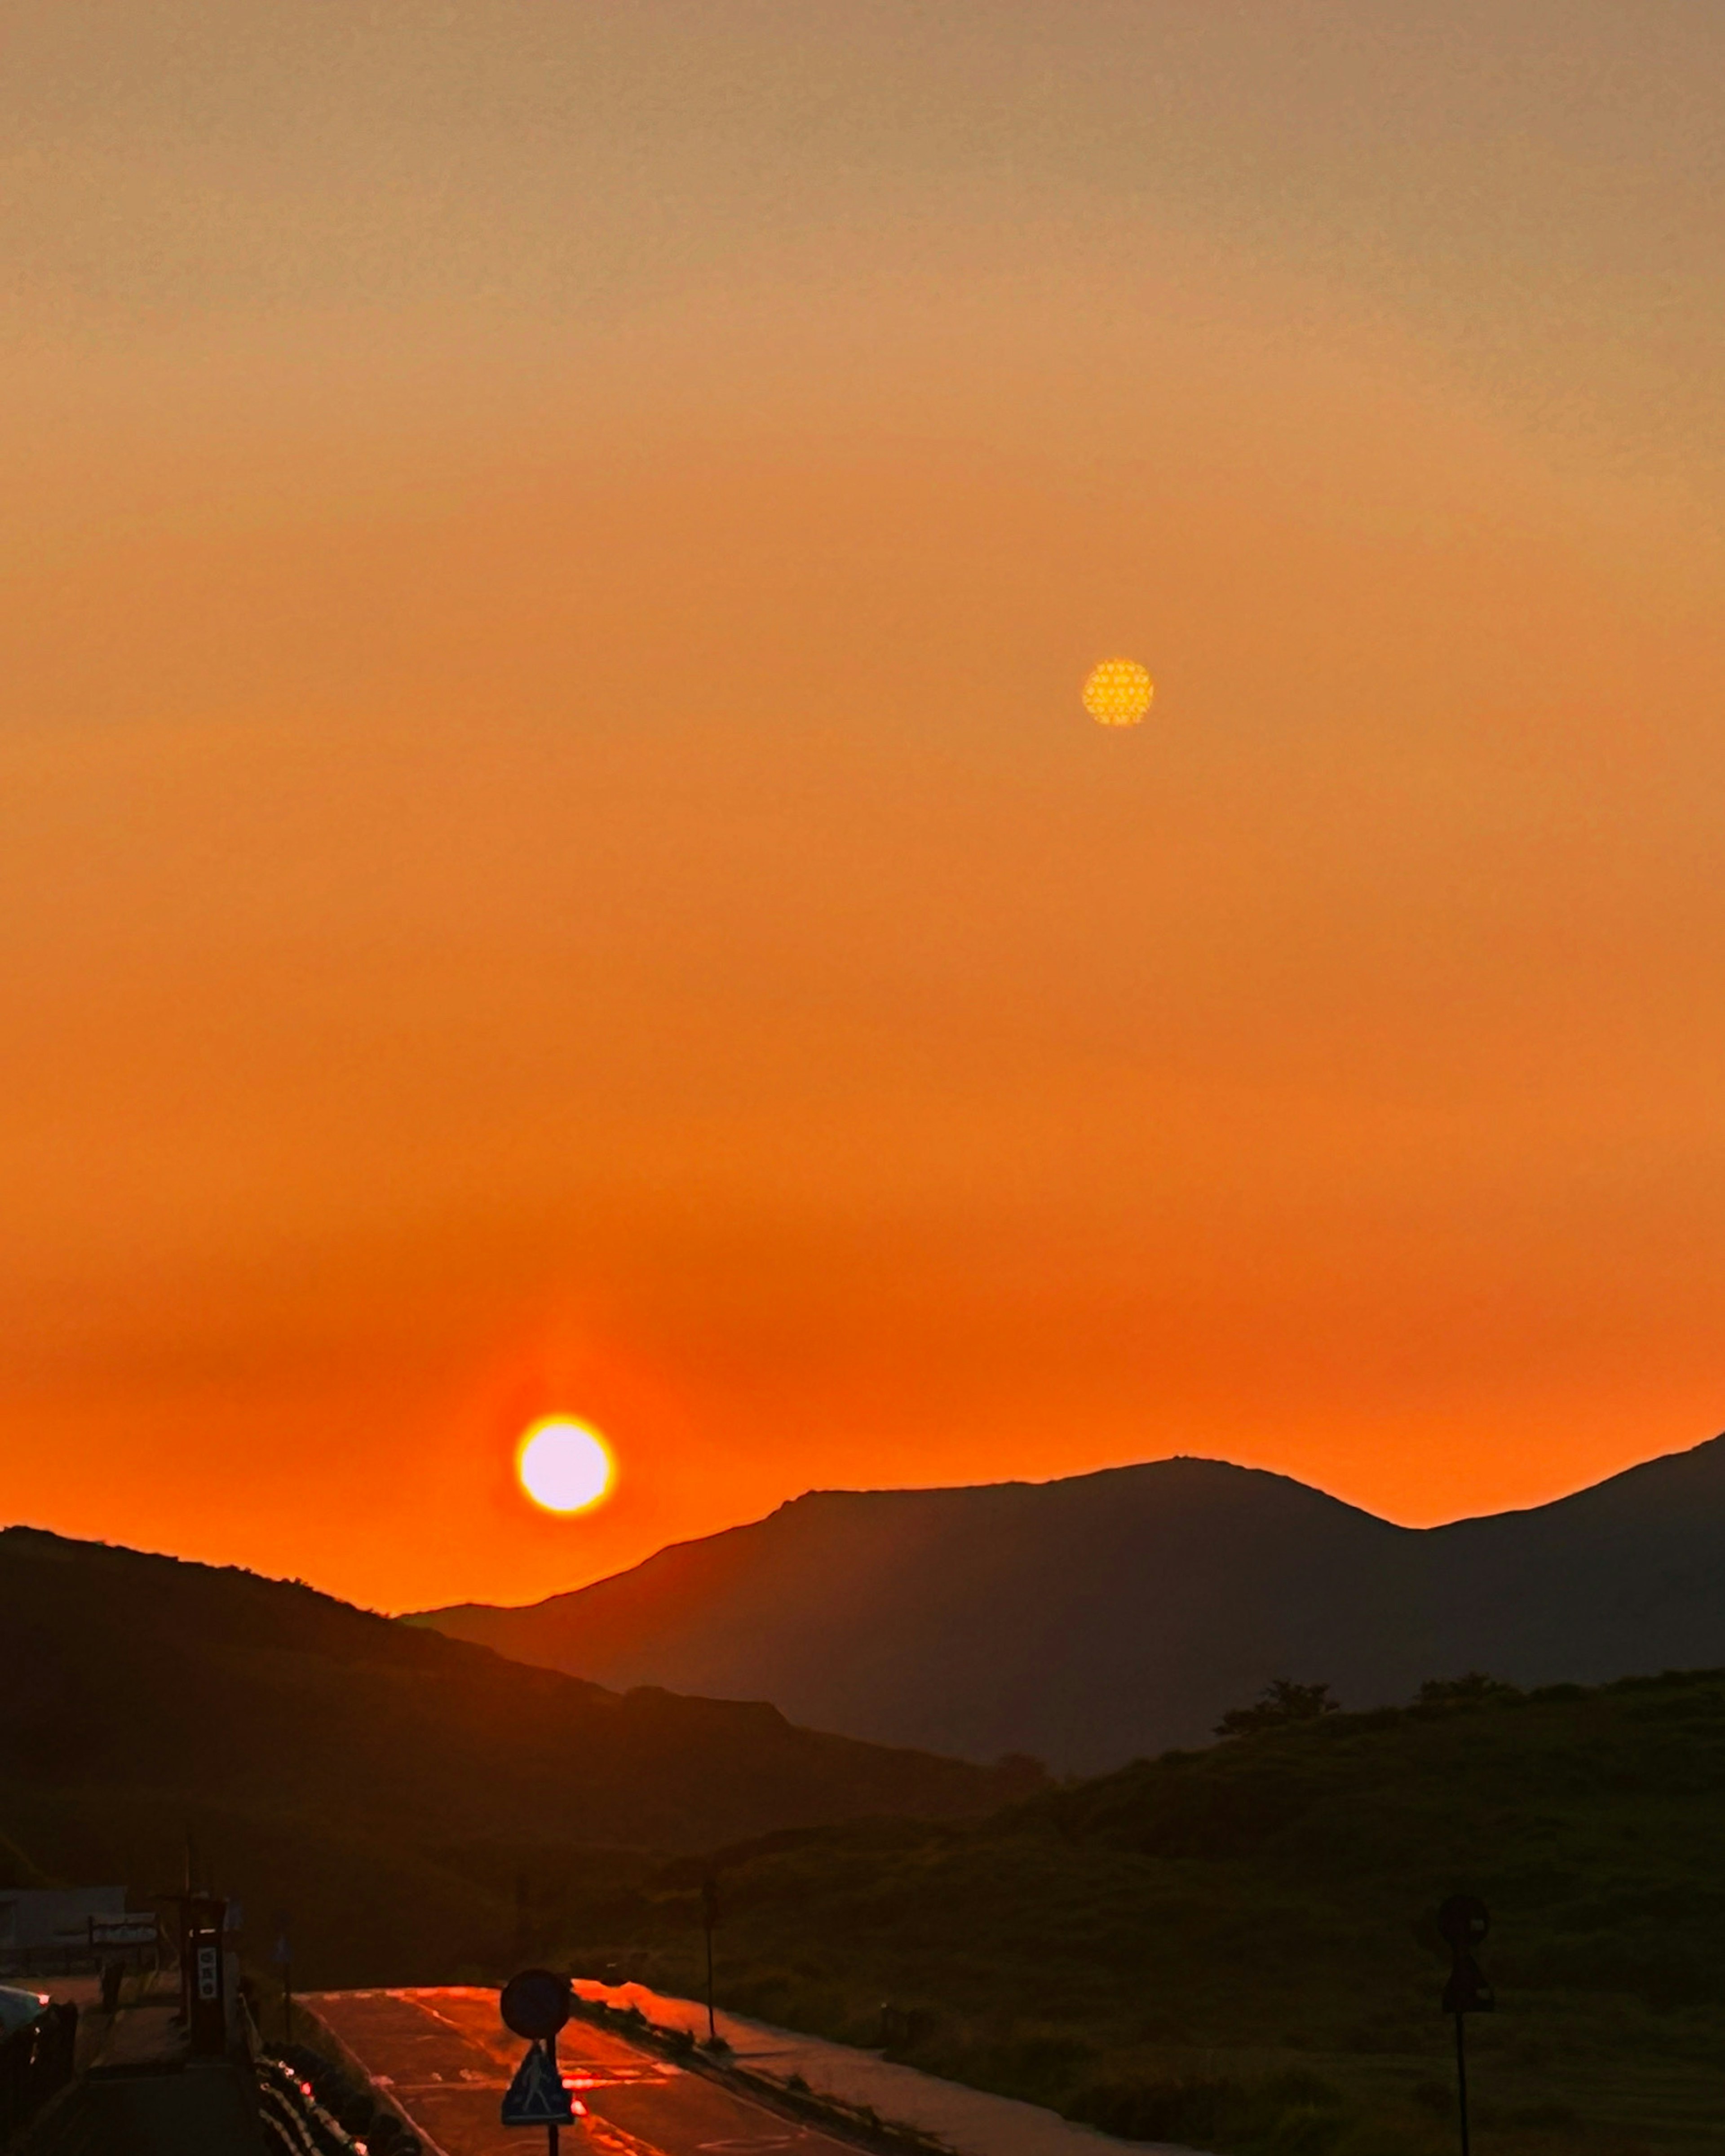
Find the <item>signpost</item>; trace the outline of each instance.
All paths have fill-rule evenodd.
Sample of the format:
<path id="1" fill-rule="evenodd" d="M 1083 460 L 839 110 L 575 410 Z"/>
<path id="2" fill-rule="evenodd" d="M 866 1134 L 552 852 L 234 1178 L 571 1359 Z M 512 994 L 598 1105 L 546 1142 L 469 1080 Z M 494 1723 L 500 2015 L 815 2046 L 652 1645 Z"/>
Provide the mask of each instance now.
<path id="1" fill-rule="evenodd" d="M 563 2087 L 557 2061 L 556 2037 L 569 2018 L 571 2008 L 569 1980 L 546 1969 L 531 1969 L 516 1974 L 504 1988 L 499 2003 L 503 2020 L 514 2033 L 528 2040 L 530 2047 L 502 2101 L 501 2122 L 505 2126 L 546 2125 L 550 2156 L 557 2156 L 560 2125 L 572 2123 L 576 2114 L 571 2097 Z"/>
<path id="2" fill-rule="evenodd" d="M 122 1916 L 108 1917 L 95 1917 L 87 1919 L 90 1946 L 92 1953 L 102 1948 L 157 1947 L 159 1940 L 159 1923 L 153 1913 L 127 1913 Z"/>
<path id="3" fill-rule="evenodd" d="M 1459 2113 L 1461 2156 L 1471 2156 L 1465 2047 L 1465 2016 L 1470 2013 L 1494 2010 L 1496 1996 L 1475 1959 L 1473 1949 L 1483 1941 L 1490 1928 L 1489 1912 L 1481 1900 L 1469 1895 L 1454 1895 L 1446 1899 L 1438 1912 L 1438 1927 L 1452 1952 L 1452 1970 L 1443 1993 L 1441 2010 L 1455 2017 Z"/>

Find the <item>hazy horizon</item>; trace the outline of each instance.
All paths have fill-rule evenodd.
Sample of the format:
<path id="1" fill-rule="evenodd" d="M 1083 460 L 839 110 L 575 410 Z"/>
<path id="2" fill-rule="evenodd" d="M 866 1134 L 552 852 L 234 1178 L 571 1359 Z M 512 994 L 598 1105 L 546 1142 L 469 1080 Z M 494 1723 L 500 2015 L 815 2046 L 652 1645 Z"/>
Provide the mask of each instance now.
<path id="1" fill-rule="evenodd" d="M 828 1483 L 1047 1479 L 1180 1450 L 1277 1470 L 1409 1525 L 1540 1502 L 1717 1430 L 1725 1155 L 1718 1106 L 1725 420 L 1718 400 L 1725 17 L 1691 3 L 1187 8 L 1172 0 L 536 7 L 27 0 L 0 58 L 8 188 L 0 746 L 1 1180 L 0 1414 L 8 1512 L 55 1528 L 296 1576 L 371 1604 L 536 1599 Z M 556 1411 L 590 1419 L 616 1454 L 615 1494 L 567 1521 L 530 1507 L 511 1471 L 519 1434 Z M 1136 658 L 1159 685 L 1145 725 L 1105 733 L 1078 702 L 1091 665 Z"/>

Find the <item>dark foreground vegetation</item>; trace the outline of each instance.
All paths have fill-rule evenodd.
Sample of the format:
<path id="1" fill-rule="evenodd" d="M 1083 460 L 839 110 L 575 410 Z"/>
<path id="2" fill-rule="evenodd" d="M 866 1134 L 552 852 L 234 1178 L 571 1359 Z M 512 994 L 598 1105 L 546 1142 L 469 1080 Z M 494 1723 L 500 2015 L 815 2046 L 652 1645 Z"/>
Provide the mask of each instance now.
<path id="1" fill-rule="evenodd" d="M 639 1691 L 624 1697 L 364 1612 L 299 1585 L 16 1529 L 0 1532 L 0 1887 L 49 1881 L 125 1881 L 136 1890 L 169 1892 L 184 1881 L 188 1835 L 199 1879 L 244 1901 L 264 1956 L 275 1910 L 291 1912 L 298 1974 L 305 1984 L 434 1981 L 506 1958 L 517 1928 L 514 1876 L 491 1861 L 451 1863 L 450 1850 L 494 1850 L 531 1836 L 559 1845 L 690 1850 L 779 1827 L 880 1813 L 983 1814 L 1035 1782 L 1035 1769 L 993 1769 L 794 1728 L 773 1708 Z"/>
<path id="2" fill-rule="evenodd" d="M 1495 1919 L 1483 1955 L 1500 2008 L 1471 2022 L 1478 2156 L 1725 2148 L 1725 1672 L 1523 1694 L 1473 1688 L 1400 1712 L 1317 1717 L 1048 1793 L 979 1824 L 883 1824 L 779 1835 L 721 1860 L 720 1997 L 738 2010 L 864 2044 L 880 2041 L 929 2070 L 1046 2103 L 1122 2135 L 1284 2156 L 1431 2156 L 1455 2148 L 1450 2026 L 1437 2010 L 1447 1960 L 1432 1917 L 1449 1892 L 1482 1894 Z M 608 1884 L 571 1878 L 560 1920 L 578 1967 L 613 1960 L 635 1979 L 688 1994 L 701 1987 L 700 1863 L 685 1861 Z"/>
<path id="3" fill-rule="evenodd" d="M 121 1877 L 142 1888 L 179 1883 L 189 1825 L 200 1870 L 245 1901 L 267 2033 L 275 2034 L 268 1914 L 289 1910 L 302 1985 L 495 1980 L 529 1957 L 694 1994 L 703 1983 L 701 1882 L 718 1874 L 720 2000 L 741 2011 L 893 2051 L 929 2070 L 1049 2104 L 1117 2133 L 1256 2156 L 1437 2156 L 1455 2148 L 1450 2032 L 1438 2008 L 1446 1964 L 1433 1915 L 1449 1892 L 1482 1895 L 1495 1918 L 1483 1954 L 1500 2009 L 1472 2022 L 1477 2156 L 1681 2156 L 1725 2148 L 1725 1671 L 1520 1692 L 1463 1684 L 1404 1710 L 1343 1714 L 1291 1686 L 1303 1718 L 1246 1716 L 1240 1736 L 1063 1787 L 798 1732 L 772 1712 L 647 1694 L 625 1700 L 275 1583 L 8 1532 L 0 1549 L 0 1882 Z"/>

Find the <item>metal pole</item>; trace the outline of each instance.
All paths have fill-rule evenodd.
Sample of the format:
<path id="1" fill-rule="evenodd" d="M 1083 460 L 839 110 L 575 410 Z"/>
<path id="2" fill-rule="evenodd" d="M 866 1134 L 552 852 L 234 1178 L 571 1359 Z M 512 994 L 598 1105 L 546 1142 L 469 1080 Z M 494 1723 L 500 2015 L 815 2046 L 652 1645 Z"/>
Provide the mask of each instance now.
<path id="1" fill-rule="evenodd" d="M 1461 2156 L 1470 2156 L 1470 2139 L 1464 2032 L 1465 2017 L 1460 2011 L 1455 2015 L 1461 2145 Z"/>
<path id="2" fill-rule="evenodd" d="M 706 1925 L 706 1983 L 710 2045 L 716 2044 L 716 2027 L 714 2007 L 713 1925 L 710 1912 Z"/>
<path id="3" fill-rule="evenodd" d="M 191 1899 L 189 1889 L 177 1900 L 179 1922 L 178 1953 L 180 1982 L 180 2017 L 188 2031 L 191 2025 L 192 2001 L 192 1978 L 190 1959 Z M 188 1876 L 190 1867 L 188 1854 Z"/>
<path id="4" fill-rule="evenodd" d="M 193 1994 L 189 1960 L 191 1920 L 190 1910 L 194 1883 L 194 1852 L 192 1827 L 189 1820 L 185 1825 L 185 1868 L 183 1895 L 180 1901 L 181 2017 L 189 2032 L 192 2019 Z"/>

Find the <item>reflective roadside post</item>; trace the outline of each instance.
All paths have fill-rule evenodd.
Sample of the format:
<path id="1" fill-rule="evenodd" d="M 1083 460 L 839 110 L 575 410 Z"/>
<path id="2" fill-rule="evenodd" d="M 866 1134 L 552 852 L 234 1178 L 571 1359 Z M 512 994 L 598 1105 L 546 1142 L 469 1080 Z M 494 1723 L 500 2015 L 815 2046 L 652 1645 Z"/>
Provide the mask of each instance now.
<path id="1" fill-rule="evenodd" d="M 1438 1928 L 1452 1952 L 1452 1970 L 1443 1993 L 1441 2010 L 1455 2017 L 1461 2156 L 1471 2156 L 1465 2043 L 1465 2016 L 1470 2013 L 1494 2010 L 1496 1996 L 1474 1958 L 1473 1951 L 1489 1933 L 1490 1916 L 1484 1902 L 1471 1895 L 1454 1895 L 1446 1899 L 1437 1913 Z"/>

